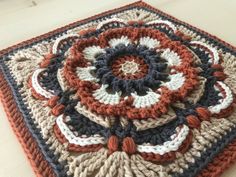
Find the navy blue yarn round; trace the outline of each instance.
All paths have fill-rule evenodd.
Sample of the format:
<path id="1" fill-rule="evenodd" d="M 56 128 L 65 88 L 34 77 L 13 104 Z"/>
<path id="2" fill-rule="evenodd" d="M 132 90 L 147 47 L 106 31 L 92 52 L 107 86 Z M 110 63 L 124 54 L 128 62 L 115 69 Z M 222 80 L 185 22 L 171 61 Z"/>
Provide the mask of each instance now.
<path id="1" fill-rule="evenodd" d="M 96 77 L 100 79 L 101 84 L 108 84 L 112 92 L 117 92 L 121 91 L 125 94 L 129 94 L 133 92 L 136 92 L 140 94 L 144 94 L 150 89 L 157 89 L 160 85 L 162 81 L 166 81 L 168 75 L 166 71 L 167 69 L 167 65 L 160 57 L 155 50 L 147 48 L 146 46 L 130 44 L 128 46 L 121 44 L 113 48 L 107 48 L 105 53 L 100 55 L 96 57 L 95 68 L 96 66 Z M 127 55 L 131 55 L 139 57 L 143 59 L 148 66 L 148 72 L 143 78 L 137 79 L 123 79 L 119 78 L 113 74 L 111 67 L 112 63 L 118 58 Z"/>

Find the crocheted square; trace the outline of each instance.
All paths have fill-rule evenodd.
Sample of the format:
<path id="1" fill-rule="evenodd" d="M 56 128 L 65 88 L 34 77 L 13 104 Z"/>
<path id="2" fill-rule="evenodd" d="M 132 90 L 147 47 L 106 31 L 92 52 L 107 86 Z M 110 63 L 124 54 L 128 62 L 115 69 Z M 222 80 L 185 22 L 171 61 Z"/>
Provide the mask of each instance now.
<path id="1" fill-rule="evenodd" d="M 125 176 L 134 177 L 147 177 L 154 176 L 169 177 L 218 176 L 236 157 L 236 120 L 235 103 L 236 83 L 236 51 L 234 47 L 219 39 L 205 32 L 178 20 L 142 2 L 137 2 L 132 4 L 100 14 L 84 20 L 79 21 L 1 51 L 0 68 L 0 78 L 1 98 L 10 122 L 31 163 L 37 176 L 52 177 L 121 177 Z"/>

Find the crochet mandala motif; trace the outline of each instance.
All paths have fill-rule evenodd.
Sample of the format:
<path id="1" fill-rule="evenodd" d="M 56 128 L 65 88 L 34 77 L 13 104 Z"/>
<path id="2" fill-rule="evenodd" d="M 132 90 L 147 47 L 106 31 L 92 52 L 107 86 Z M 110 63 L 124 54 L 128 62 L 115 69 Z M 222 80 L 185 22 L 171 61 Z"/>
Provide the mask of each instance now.
<path id="1" fill-rule="evenodd" d="M 235 160 L 236 152 L 234 141 L 236 134 L 236 121 L 235 104 L 236 80 L 235 76 L 236 68 L 235 48 L 224 42 L 204 32 L 177 20 L 157 10 L 142 2 L 138 2 L 70 25 L 47 34 L 2 51 L 1 70 L 1 83 L 2 99 L 9 118 L 38 176 L 113 177 L 119 177 L 128 176 L 132 177 L 157 176 L 166 177 L 207 176 L 218 176 L 231 161 Z"/>

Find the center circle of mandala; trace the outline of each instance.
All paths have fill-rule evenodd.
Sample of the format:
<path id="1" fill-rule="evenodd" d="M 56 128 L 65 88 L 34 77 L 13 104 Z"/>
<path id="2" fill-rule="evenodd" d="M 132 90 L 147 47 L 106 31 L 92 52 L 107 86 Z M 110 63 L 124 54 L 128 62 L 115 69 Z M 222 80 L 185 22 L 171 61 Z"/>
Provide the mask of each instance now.
<path id="1" fill-rule="evenodd" d="M 120 70 L 122 71 L 122 74 L 127 75 L 129 74 L 134 75 L 134 73 L 138 72 L 139 70 L 139 64 L 133 61 L 128 61 L 123 64 L 122 65 Z"/>

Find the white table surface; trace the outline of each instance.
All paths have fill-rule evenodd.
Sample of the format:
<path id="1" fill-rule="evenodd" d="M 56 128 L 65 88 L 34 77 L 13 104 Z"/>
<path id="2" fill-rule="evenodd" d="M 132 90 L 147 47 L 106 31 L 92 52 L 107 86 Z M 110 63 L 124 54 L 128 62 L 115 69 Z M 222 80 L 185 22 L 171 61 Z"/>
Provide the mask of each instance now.
<path id="1" fill-rule="evenodd" d="M 4 48 L 44 33 L 74 21 L 88 17 L 110 9 L 122 6 L 128 3 L 134 2 L 136 0 L 98 0 L 73 0 L 0 0 L 0 49 Z M 145 0 L 150 4 L 159 9 L 212 34 L 217 36 L 222 39 L 235 46 L 236 44 L 236 0 L 153 0 Z M 0 105 L 0 177 L 31 177 L 35 176 L 26 157 L 9 124 L 1 104 Z M 234 165 L 223 174 L 223 177 L 236 177 L 236 165 Z"/>

